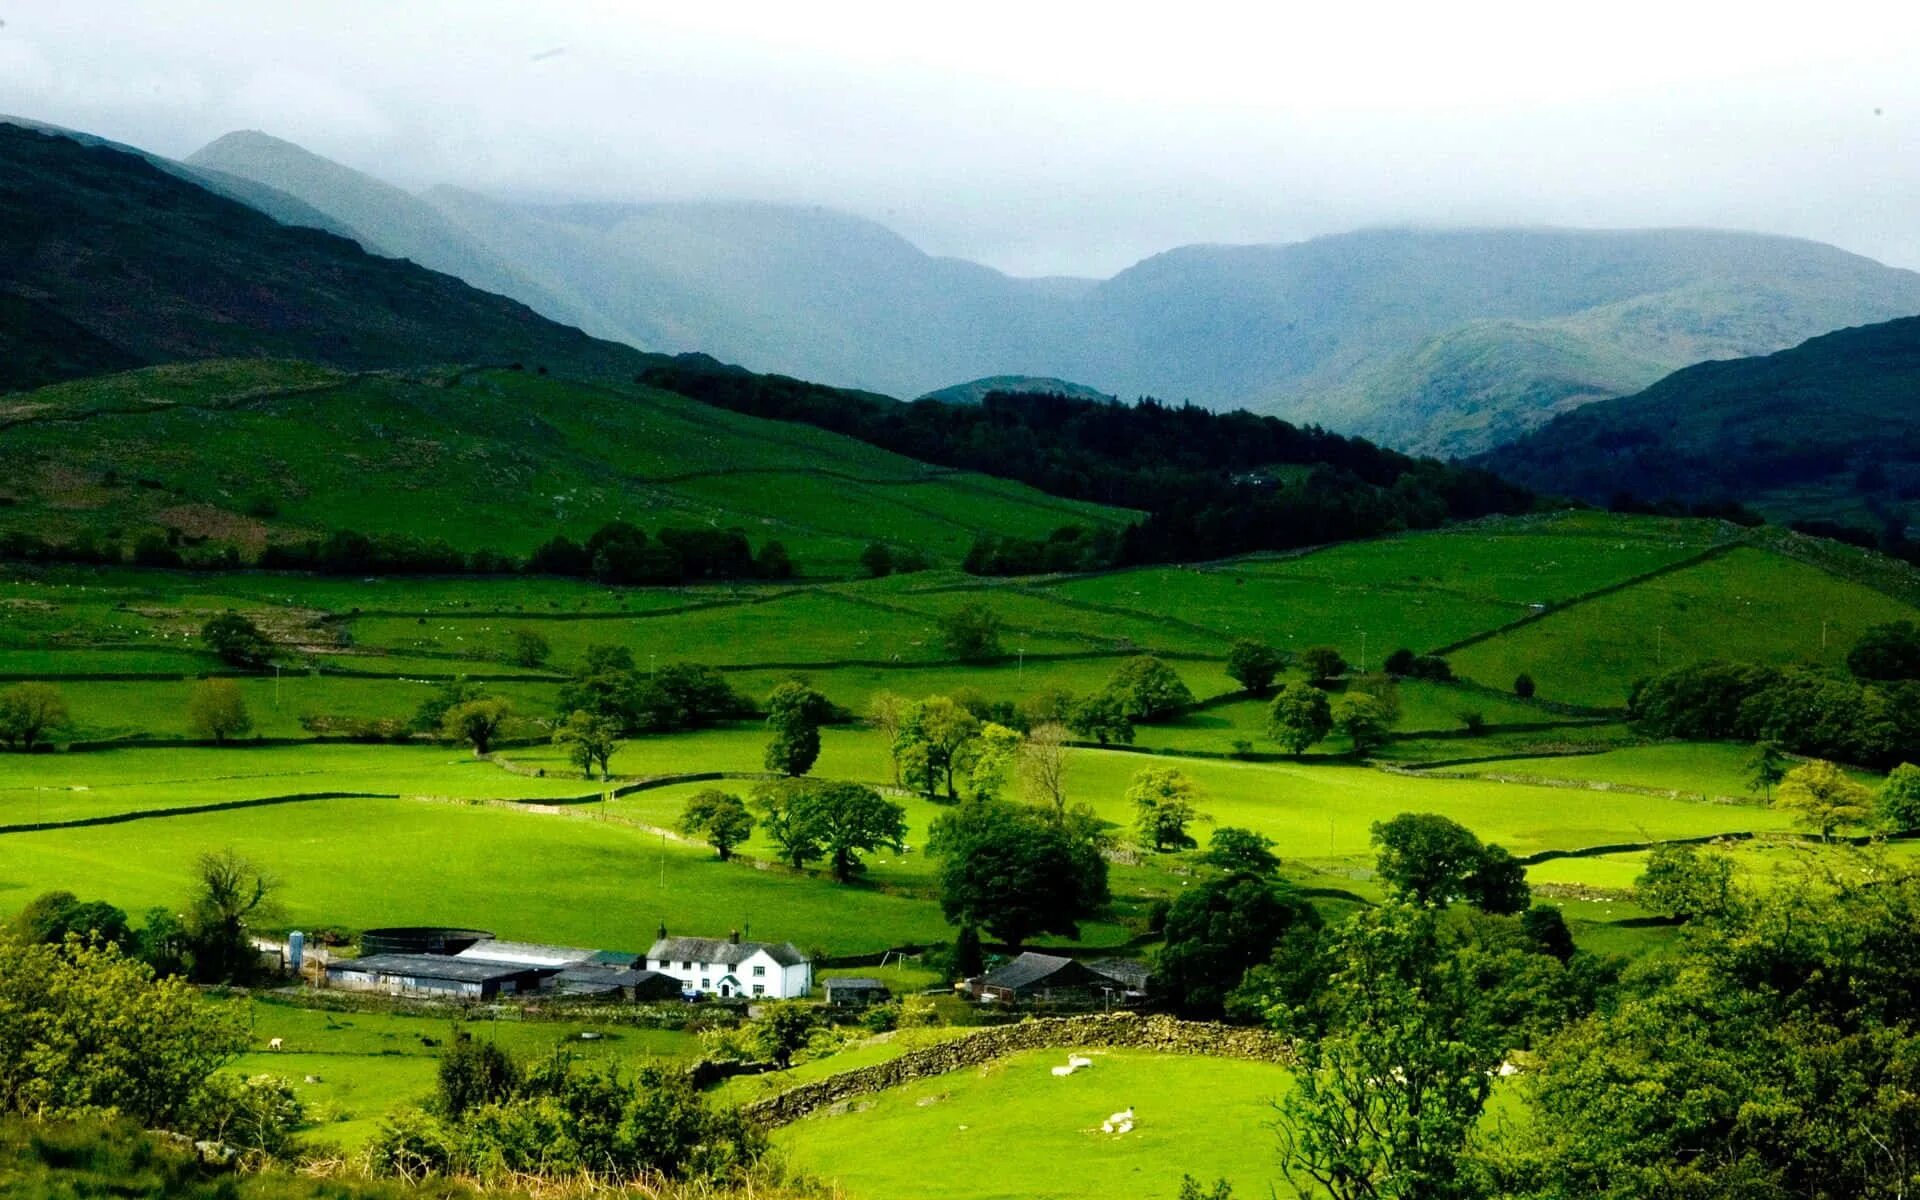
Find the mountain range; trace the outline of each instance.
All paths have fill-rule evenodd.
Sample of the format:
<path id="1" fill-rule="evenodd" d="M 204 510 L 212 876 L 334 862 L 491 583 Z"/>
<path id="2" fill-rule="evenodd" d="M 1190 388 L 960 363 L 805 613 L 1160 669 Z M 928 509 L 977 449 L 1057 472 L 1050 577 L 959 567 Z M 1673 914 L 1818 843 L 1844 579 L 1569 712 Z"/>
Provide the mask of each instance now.
<path id="1" fill-rule="evenodd" d="M 987 376 L 1024 375 L 1077 381 L 1088 392 L 1192 401 L 1218 409 L 1241 407 L 1350 432 L 1415 452 L 1465 456 L 1504 443 L 1585 402 L 1637 392 L 1671 371 L 1700 361 L 1770 353 L 1832 329 L 1920 313 L 1920 277 L 1814 241 L 1704 230 L 1586 231 L 1558 229 L 1372 230 L 1283 245 L 1186 246 L 1149 258 L 1108 279 L 1016 279 L 975 263 L 929 255 L 875 222 L 817 208 L 718 203 L 526 204 L 439 186 L 416 195 L 257 131 L 220 137 L 187 160 L 188 168 L 251 181 L 298 200 L 378 254 L 412 259 L 610 340 L 665 353 L 700 351 L 747 366 L 906 398 Z"/>

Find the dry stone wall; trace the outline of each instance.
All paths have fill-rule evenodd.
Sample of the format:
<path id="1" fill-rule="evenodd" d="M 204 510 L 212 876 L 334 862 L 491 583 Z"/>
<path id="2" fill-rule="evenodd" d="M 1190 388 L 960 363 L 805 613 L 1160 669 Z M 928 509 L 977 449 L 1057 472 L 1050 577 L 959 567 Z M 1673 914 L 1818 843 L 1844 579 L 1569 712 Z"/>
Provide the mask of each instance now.
<path id="1" fill-rule="evenodd" d="M 1115 1013 L 1032 1020 L 983 1029 L 973 1034 L 906 1052 L 890 1061 L 817 1080 L 742 1107 L 746 1117 L 767 1128 L 779 1127 L 846 1100 L 1031 1050 L 1117 1048 L 1244 1059 L 1285 1064 L 1292 1060 L 1287 1042 L 1263 1030 L 1126 1013 Z"/>

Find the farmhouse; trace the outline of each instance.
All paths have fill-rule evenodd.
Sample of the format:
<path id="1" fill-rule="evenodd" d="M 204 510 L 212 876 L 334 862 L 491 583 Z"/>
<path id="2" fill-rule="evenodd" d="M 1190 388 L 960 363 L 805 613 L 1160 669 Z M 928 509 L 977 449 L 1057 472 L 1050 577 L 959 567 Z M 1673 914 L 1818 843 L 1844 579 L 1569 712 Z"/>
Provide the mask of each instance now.
<path id="1" fill-rule="evenodd" d="M 811 961 L 791 943 L 742 942 L 737 931 L 724 940 L 689 937 L 661 937 L 647 950 L 645 968 L 677 978 L 685 991 L 730 997 L 794 998 L 808 996 L 812 987 Z"/>
<path id="2" fill-rule="evenodd" d="M 1025 952 L 983 975 L 967 980 L 968 990 L 974 999 L 988 1002 L 1011 1003 L 1032 1000 L 1063 1001 L 1087 1000 L 1116 985 L 1113 981 L 1073 959 L 1030 952 Z"/>
<path id="3" fill-rule="evenodd" d="M 890 991 L 880 980 L 869 977 L 834 977 L 825 980 L 823 986 L 826 1001 L 829 1005 L 848 1007 L 863 1007 L 871 1004 L 884 1002 L 890 998 Z"/>
<path id="4" fill-rule="evenodd" d="M 464 999 L 489 999 L 499 995 L 537 991 L 543 974 L 536 968 L 507 964 L 463 960 L 449 955 L 379 954 L 359 958 L 331 960 L 325 967 L 328 985 L 357 990 L 383 992 L 398 995 L 424 995 Z"/>

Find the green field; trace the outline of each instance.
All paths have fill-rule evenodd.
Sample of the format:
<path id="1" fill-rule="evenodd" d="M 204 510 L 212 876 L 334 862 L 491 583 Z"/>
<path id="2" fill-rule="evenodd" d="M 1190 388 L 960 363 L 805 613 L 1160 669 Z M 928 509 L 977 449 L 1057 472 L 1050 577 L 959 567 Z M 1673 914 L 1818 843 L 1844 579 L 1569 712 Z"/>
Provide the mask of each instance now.
<path id="1" fill-rule="evenodd" d="M 1272 1104 L 1290 1085 L 1286 1071 L 1268 1064 L 1123 1051 L 1093 1051 L 1094 1067 L 1063 1079 L 1051 1076 L 1049 1068 L 1065 1060 L 1065 1051 L 1030 1052 L 863 1098 L 846 1113 L 809 1118 L 779 1131 L 776 1140 L 802 1169 L 836 1181 L 855 1200 L 921 1197 L 931 1200 L 1036 1200 L 1106 1194 L 1172 1199 L 1183 1174 L 1231 1180 L 1237 1195 L 1295 1194 L 1281 1181 L 1275 1165 Z M 1107 1115 L 1132 1106 L 1138 1123 L 1129 1135 L 1104 1135 L 1098 1127 Z"/>

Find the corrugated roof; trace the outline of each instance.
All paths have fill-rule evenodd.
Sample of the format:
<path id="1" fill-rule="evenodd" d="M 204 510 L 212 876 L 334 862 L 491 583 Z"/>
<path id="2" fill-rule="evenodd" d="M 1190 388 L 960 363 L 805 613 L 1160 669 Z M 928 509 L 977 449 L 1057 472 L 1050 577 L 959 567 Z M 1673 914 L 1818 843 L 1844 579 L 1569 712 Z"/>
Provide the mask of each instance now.
<path id="1" fill-rule="evenodd" d="M 834 977 L 824 980 L 824 986 L 831 990 L 885 990 L 886 986 L 881 980 L 869 977 Z"/>
<path id="2" fill-rule="evenodd" d="M 650 961 L 737 965 L 761 951 L 765 951 L 777 963 L 783 966 L 802 965 L 809 960 L 793 943 L 733 942 L 729 940 L 688 937 L 670 937 L 656 941 L 648 950 L 646 958 Z"/>
<path id="3" fill-rule="evenodd" d="M 477 943 L 453 956 L 461 960 L 512 964 L 540 967 L 557 967 L 589 961 L 602 952 L 589 948 L 571 947 L 522 942 L 489 940 Z"/>
<path id="4" fill-rule="evenodd" d="M 381 954 L 352 959 L 338 959 L 327 963 L 326 970 L 330 973 L 349 971 L 374 974 L 443 980 L 457 982 L 482 983 L 526 975 L 534 968 L 464 959 L 454 956 L 396 954 Z"/>
<path id="5" fill-rule="evenodd" d="M 1133 989 L 1144 989 L 1150 981 L 1152 972 L 1150 966 L 1142 960 L 1118 957 L 1108 957 L 1089 962 L 1087 966 L 1094 972 Z"/>

